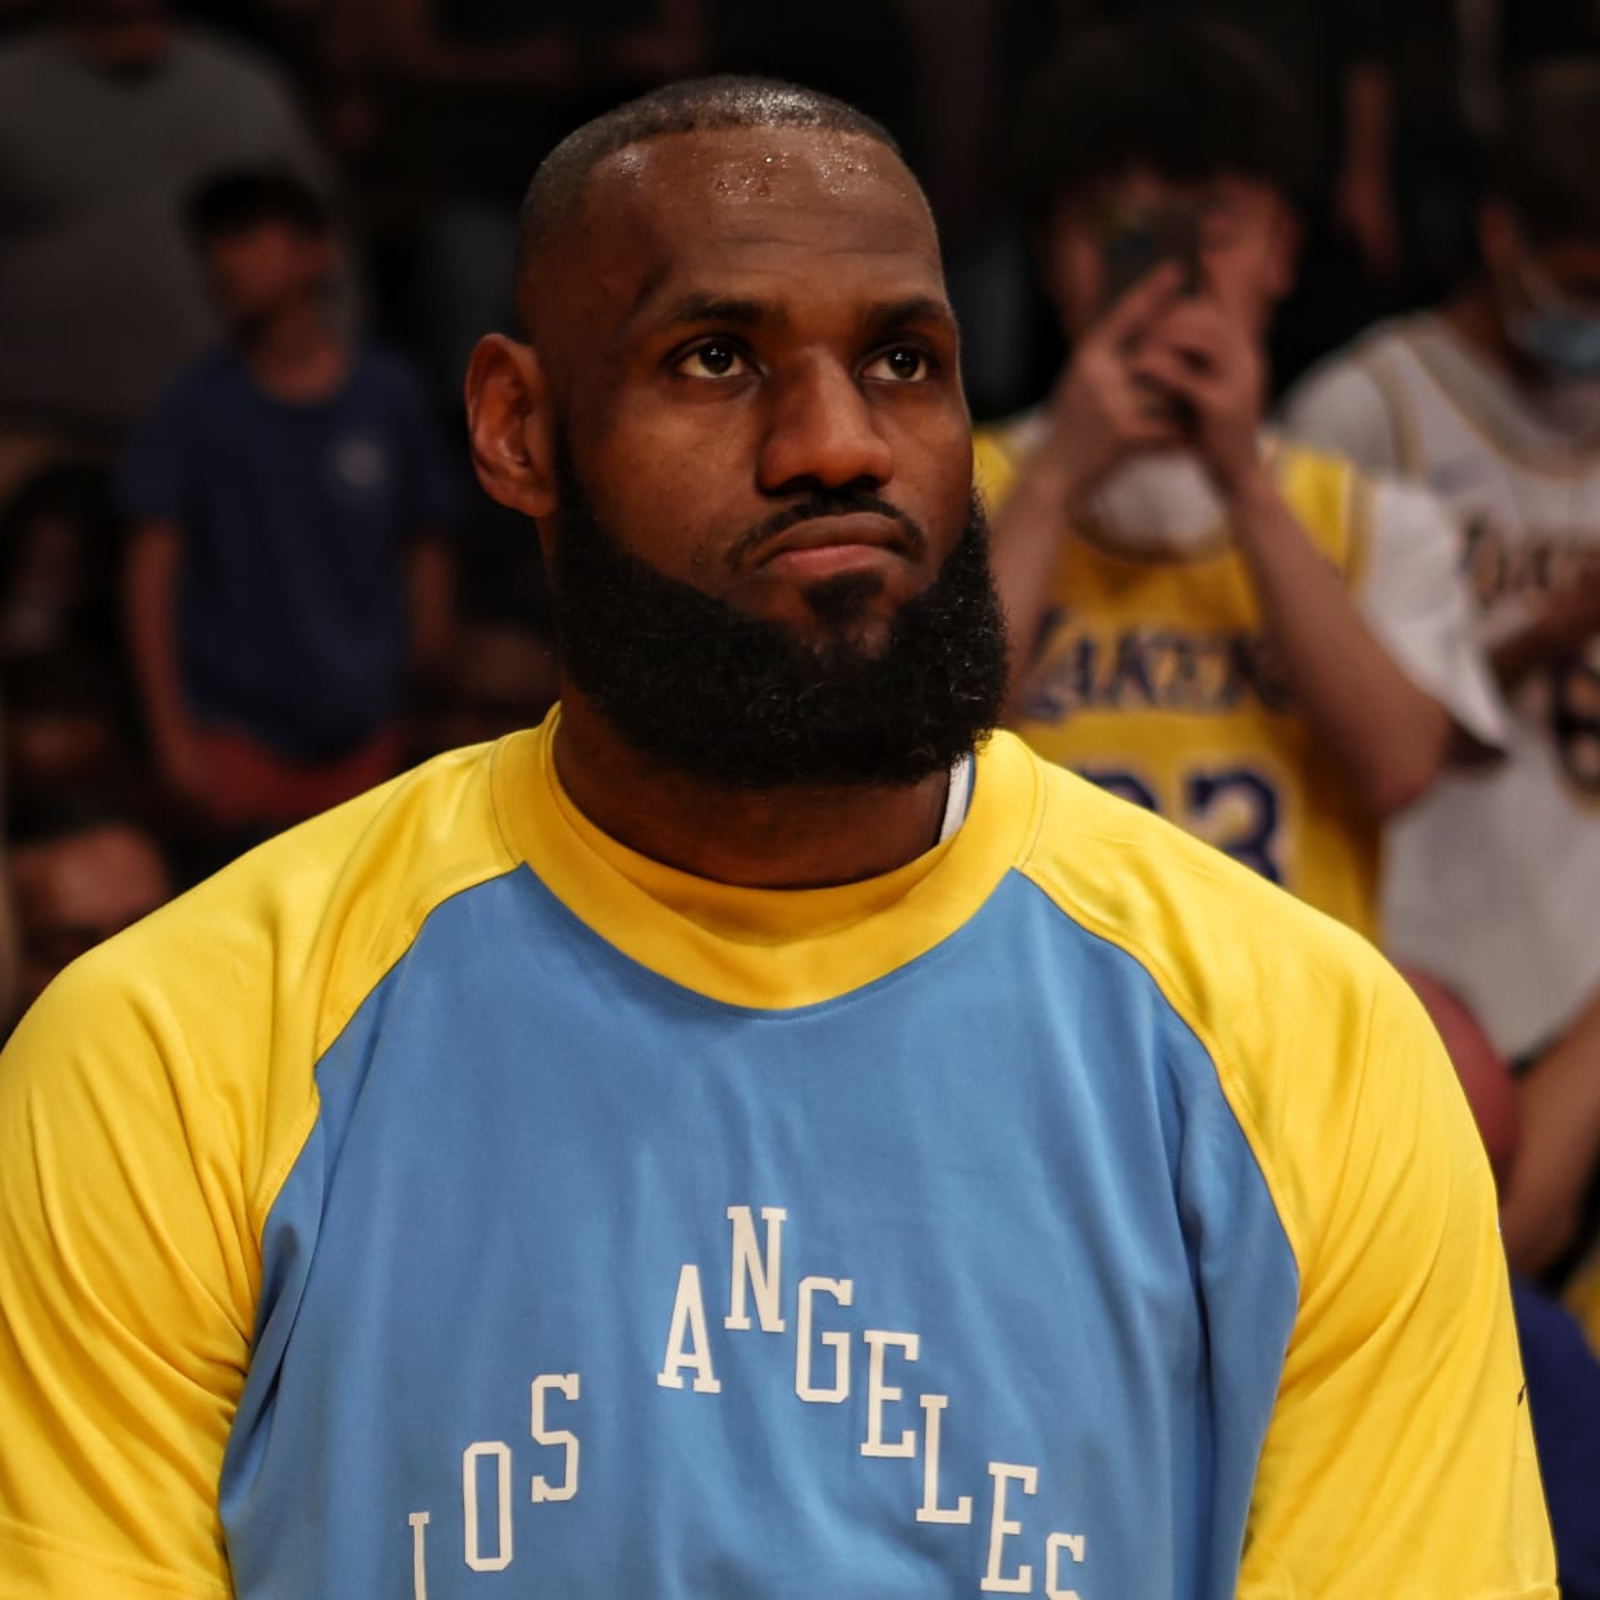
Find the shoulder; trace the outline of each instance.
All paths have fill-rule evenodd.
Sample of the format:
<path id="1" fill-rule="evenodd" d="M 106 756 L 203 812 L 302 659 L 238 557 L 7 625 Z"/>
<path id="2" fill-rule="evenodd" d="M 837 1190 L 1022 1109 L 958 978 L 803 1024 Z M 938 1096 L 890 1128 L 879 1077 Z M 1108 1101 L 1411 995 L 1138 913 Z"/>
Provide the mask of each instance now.
<path id="1" fill-rule="evenodd" d="M 286 102 L 287 94 L 283 78 L 270 60 L 233 40 L 214 35 L 202 27 L 186 26 L 176 30 L 171 46 L 172 60 L 190 80 L 201 79 L 219 88 L 277 102 Z"/>
<path id="2" fill-rule="evenodd" d="M 1352 1102 L 1361 1095 L 1377 1012 L 1397 1008 L 1424 1054 L 1428 1026 L 1403 981 L 1365 939 L 1151 813 L 1123 802 L 1062 770 L 1041 762 L 1042 818 L 1032 849 L 1019 867 L 1078 927 L 1124 952 L 1150 976 L 1171 1011 L 1202 1047 L 1274 1197 L 1299 1259 L 1320 1226 L 1306 1171 L 1329 1164 L 1309 1130 L 1336 1130 L 1353 1137 Z"/>
<path id="3" fill-rule="evenodd" d="M 366 997 L 410 947 L 431 912 L 454 896 L 517 866 L 495 816 L 490 775 L 499 745 L 443 755 L 389 784 L 277 837 L 81 959 L 61 975 L 24 1020 L 4 1057 L 7 1090 L 74 1093 L 48 1081 L 69 1075 L 89 1103 L 157 1093 L 182 1105 L 203 1104 L 205 1120 L 219 1119 L 238 1135 L 244 1165 L 266 1182 L 274 1152 L 292 1139 L 317 1063 Z"/>
<path id="4" fill-rule="evenodd" d="M 1390 470 L 1402 465 L 1401 423 L 1395 414 L 1398 375 L 1426 319 L 1415 317 L 1382 322 L 1363 334 L 1354 343 L 1326 358 L 1297 383 L 1283 406 L 1287 431 L 1311 443 L 1348 454 L 1368 468 Z"/>

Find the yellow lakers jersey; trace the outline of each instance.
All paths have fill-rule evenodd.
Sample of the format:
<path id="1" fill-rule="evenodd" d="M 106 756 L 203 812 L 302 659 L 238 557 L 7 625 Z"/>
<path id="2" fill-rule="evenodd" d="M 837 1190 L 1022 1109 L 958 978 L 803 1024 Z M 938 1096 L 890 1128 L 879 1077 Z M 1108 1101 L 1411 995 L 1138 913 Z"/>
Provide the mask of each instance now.
<path id="1" fill-rule="evenodd" d="M 1278 671 L 1245 563 L 1222 527 L 1187 556 L 1146 559 L 1120 553 L 1087 520 L 1067 537 L 1037 649 L 1014 712 L 1014 726 L 1038 752 L 1176 823 L 1369 937 L 1376 930 L 1377 827 L 1346 800 L 1342 777 L 1316 746 Z M 1346 462 L 1285 443 L 1273 447 L 1272 467 L 1281 494 L 1318 550 L 1355 586 L 1366 541 L 1365 495 L 1360 477 Z M 992 512 L 1007 496 L 1027 449 L 1025 423 L 980 431 L 975 444 L 978 480 Z"/>

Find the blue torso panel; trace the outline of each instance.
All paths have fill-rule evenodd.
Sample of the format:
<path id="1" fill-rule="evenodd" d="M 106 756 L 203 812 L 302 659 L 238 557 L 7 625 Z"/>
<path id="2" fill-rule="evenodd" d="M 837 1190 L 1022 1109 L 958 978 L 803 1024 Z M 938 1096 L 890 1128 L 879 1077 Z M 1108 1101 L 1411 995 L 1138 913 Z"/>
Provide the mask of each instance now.
<path id="1" fill-rule="evenodd" d="M 887 978 L 821 1005 L 765 1012 L 713 1002 L 634 963 L 589 930 L 524 867 L 442 904 L 317 1066 L 322 1113 L 267 1221 L 256 1350 L 223 1474 L 223 1515 L 241 1600 L 363 1595 L 462 1600 L 496 1595 L 924 1599 L 985 1593 L 1225 1600 L 1233 1594 L 1257 1459 L 1297 1306 L 1296 1268 L 1270 1197 L 1205 1051 L 1138 962 L 1075 924 L 1033 883 L 1012 873 L 959 932 Z"/>

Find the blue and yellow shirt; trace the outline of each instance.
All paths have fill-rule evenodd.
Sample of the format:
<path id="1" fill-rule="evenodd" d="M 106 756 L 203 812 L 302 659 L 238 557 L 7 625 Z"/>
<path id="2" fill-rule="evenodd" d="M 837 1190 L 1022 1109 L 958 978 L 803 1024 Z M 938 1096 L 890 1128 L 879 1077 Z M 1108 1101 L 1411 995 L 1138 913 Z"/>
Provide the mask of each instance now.
<path id="1" fill-rule="evenodd" d="M 773 894 L 703 882 L 634 855 L 590 826 L 560 788 L 547 727 L 439 760 L 268 845 L 70 969 L 22 1025 L 0 1064 L 0 1587 L 10 1597 L 559 1597 L 1078 1596 L 1085 1600 L 1554 1596 L 1553 1570 L 1486 1164 L 1450 1066 L 1410 992 L 1364 943 L 1153 816 L 1118 802 L 999 734 L 979 755 L 971 813 L 950 840 L 888 876 L 836 889 Z"/>

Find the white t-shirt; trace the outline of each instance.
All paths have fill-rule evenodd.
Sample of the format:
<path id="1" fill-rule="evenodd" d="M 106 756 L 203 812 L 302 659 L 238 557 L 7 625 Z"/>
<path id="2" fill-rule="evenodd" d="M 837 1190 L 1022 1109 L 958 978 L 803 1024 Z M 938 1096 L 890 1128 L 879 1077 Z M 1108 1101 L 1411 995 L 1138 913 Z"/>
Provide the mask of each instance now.
<path id="1" fill-rule="evenodd" d="M 1507 759 L 1494 766 L 1454 771 L 1390 828 L 1382 900 L 1386 943 L 1396 958 L 1423 966 L 1457 988 L 1477 1011 L 1499 1049 L 1515 1055 L 1539 1047 L 1568 1022 L 1600 982 L 1600 938 L 1595 937 L 1600 884 L 1600 642 L 1592 642 L 1582 659 L 1530 677 L 1512 698 Z M 1525 627 L 1544 597 L 1600 548 L 1600 391 L 1583 387 L 1536 398 L 1521 391 L 1439 318 L 1425 315 L 1383 324 L 1309 375 L 1288 399 L 1288 431 L 1310 443 L 1346 453 L 1368 468 L 1400 472 L 1424 483 L 1449 506 L 1465 539 L 1464 559 L 1486 648 Z"/>

